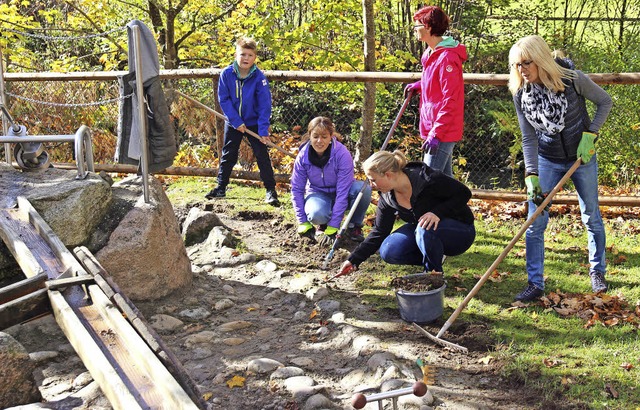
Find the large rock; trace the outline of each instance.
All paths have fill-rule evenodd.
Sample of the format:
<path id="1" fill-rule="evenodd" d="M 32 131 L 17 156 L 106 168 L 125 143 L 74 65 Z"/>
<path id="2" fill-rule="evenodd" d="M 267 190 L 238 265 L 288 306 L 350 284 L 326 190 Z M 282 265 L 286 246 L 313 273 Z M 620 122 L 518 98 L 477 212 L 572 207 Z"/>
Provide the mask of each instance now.
<path id="1" fill-rule="evenodd" d="M 0 332 L 0 408 L 5 408 L 12 406 L 41 401 L 41 396 L 39 390 L 37 389 L 33 373 L 35 365 L 31 360 L 26 349 L 10 335 L 6 333 Z"/>
<path id="2" fill-rule="evenodd" d="M 190 285 L 192 279 L 191 264 L 186 251 L 172 206 L 161 185 L 155 178 L 150 178 L 150 188 L 149 203 L 145 203 L 141 194 L 134 207 L 130 210 L 110 236 L 107 244 L 95 256 L 113 278 L 123 292 L 132 300 L 155 300 L 183 287 Z M 125 179 L 115 184 L 114 188 L 120 187 L 141 192 L 141 178 L 136 176 Z"/>
<path id="3" fill-rule="evenodd" d="M 212 228 L 216 226 L 224 226 L 223 224 L 215 213 L 208 211 L 201 210 L 200 208 L 194 207 L 191 208 L 183 225 L 182 235 L 186 246 L 190 246 L 203 241 L 207 239 Z"/>
<path id="4" fill-rule="evenodd" d="M 32 205 L 66 246 L 72 247 L 85 243 L 93 231 L 105 214 L 111 200 L 111 192 L 109 184 L 97 174 L 89 173 L 85 179 L 76 179 L 77 171 L 50 168 L 36 172 L 21 172 L 5 165 L 1 168 L 0 187 L 0 196 L 3 208 L 9 208 L 15 206 L 17 196 L 25 196 Z"/>

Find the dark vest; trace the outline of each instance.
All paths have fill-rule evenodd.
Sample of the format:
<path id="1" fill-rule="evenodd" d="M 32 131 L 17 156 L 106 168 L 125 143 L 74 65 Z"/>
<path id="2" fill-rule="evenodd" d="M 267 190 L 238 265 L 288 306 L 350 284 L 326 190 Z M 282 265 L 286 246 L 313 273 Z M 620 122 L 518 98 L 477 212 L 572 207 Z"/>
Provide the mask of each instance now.
<path id="1" fill-rule="evenodd" d="M 550 135 L 536 130 L 539 143 L 538 154 L 551 161 L 556 162 L 575 161 L 577 157 L 576 153 L 578 145 L 582 137 L 582 133 L 588 130 L 591 121 L 586 108 L 585 98 L 577 93 L 572 80 L 563 80 L 566 86 L 564 93 L 568 102 L 567 111 L 565 117 L 565 128 L 559 133 Z"/>

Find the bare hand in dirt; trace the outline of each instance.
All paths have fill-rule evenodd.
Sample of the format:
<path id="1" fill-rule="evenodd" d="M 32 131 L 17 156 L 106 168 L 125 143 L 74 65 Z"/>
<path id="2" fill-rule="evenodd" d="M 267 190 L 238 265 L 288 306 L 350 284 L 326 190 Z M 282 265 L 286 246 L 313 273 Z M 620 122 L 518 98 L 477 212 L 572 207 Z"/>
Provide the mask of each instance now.
<path id="1" fill-rule="evenodd" d="M 433 213 L 431 212 L 427 212 L 419 218 L 418 225 L 419 226 L 427 230 L 433 228 L 433 231 L 437 229 L 440 218 Z"/>
<path id="2" fill-rule="evenodd" d="M 335 278 L 348 275 L 352 273 L 352 272 L 356 270 L 356 266 L 351 263 L 351 262 L 347 260 L 342 265 L 338 274 L 333 277 Z"/>

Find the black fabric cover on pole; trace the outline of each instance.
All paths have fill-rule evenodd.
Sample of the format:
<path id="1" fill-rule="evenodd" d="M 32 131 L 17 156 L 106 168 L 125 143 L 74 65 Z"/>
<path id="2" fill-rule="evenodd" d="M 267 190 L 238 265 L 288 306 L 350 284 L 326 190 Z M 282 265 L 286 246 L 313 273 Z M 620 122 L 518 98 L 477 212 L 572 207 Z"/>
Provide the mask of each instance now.
<path id="1" fill-rule="evenodd" d="M 139 162 L 141 158 L 138 121 L 138 105 L 135 93 L 136 89 L 135 84 L 138 74 L 136 68 L 135 53 L 132 29 L 133 25 L 139 27 L 141 39 L 142 71 L 142 77 L 144 92 L 149 165 L 148 169 L 150 173 L 156 172 L 172 165 L 177 152 L 173 124 L 171 123 L 169 110 L 159 76 L 159 65 L 156 41 L 153 34 L 145 24 L 138 20 L 132 20 L 127 26 L 129 48 L 128 52 L 129 66 L 129 73 L 118 78 L 121 97 L 131 96 L 121 100 L 119 108 L 118 137 L 115 158 L 116 163 L 137 165 L 140 172 Z"/>

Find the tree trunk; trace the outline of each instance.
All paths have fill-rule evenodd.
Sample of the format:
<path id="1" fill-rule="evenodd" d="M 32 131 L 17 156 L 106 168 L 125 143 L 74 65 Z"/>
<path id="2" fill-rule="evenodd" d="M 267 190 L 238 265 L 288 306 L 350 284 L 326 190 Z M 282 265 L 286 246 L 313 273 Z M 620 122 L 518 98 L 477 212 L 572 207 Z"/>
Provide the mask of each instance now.
<path id="1" fill-rule="evenodd" d="M 371 153 L 372 138 L 375 114 L 376 83 L 365 83 L 364 88 L 364 96 L 362 122 L 360 137 L 355 158 L 356 165 L 362 163 Z M 364 63 L 365 71 L 371 72 L 375 70 L 375 29 L 373 0 L 363 0 L 363 15 L 364 37 Z"/>

